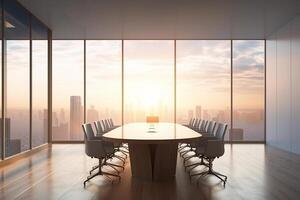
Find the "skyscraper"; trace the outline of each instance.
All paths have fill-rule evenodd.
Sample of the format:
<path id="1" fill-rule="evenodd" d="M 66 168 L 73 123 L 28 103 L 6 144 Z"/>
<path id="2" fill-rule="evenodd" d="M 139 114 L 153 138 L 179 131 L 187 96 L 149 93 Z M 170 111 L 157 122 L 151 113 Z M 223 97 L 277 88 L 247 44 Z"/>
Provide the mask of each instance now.
<path id="1" fill-rule="evenodd" d="M 61 123 L 65 123 L 66 121 L 65 114 L 65 110 L 62 108 L 61 107 L 59 114 L 59 122 Z"/>
<path id="2" fill-rule="evenodd" d="M 83 136 L 81 126 L 82 121 L 81 114 L 81 97 L 79 96 L 70 96 L 70 139 L 73 140 L 82 140 Z"/>
<path id="3" fill-rule="evenodd" d="M 200 105 L 195 107 L 197 108 L 195 109 L 196 113 L 194 114 L 196 114 L 196 118 L 197 118 L 201 119 L 202 115 L 202 109 Z"/>
<path id="4" fill-rule="evenodd" d="M 58 116 L 57 118 L 57 113 L 56 112 L 52 112 L 52 126 L 58 126 L 59 125 Z"/>
<path id="5" fill-rule="evenodd" d="M 21 152 L 21 139 L 12 139 L 11 136 L 11 119 L 9 118 L 5 118 L 5 133 L 6 141 L 5 139 L 6 151 L 5 156 L 8 157 L 17 154 Z M 0 127 L 2 131 L 2 119 L 0 119 Z"/>

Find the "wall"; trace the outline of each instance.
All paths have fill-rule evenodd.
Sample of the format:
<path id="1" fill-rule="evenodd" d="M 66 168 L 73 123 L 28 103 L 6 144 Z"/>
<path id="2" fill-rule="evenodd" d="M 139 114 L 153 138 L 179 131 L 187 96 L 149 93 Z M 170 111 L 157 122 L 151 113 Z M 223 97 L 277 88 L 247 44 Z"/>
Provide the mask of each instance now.
<path id="1" fill-rule="evenodd" d="M 266 94 L 266 143 L 294 153 L 300 154 L 300 78 L 298 77 L 300 74 L 300 15 L 299 15 L 283 27 L 271 35 L 267 38 L 266 47 Z"/>

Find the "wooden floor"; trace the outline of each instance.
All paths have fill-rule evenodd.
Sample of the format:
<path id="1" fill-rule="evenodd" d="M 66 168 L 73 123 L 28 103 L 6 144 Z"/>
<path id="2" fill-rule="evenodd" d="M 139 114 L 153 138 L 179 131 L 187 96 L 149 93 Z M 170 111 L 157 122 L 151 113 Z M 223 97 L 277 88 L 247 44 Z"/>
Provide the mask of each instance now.
<path id="1" fill-rule="evenodd" d="M 83 199 L 117 199 L 121 200 L 130 199 L 146 200 L 159 199 L 228 199 L 232 200 L 237 199 L 249 199 L 253 200 L 264 199 L 300 199 L 300 156 L 292 154 L 261 144 L 242 144 L 226 145 L 226 151 L 223 157 L 215 161 L 215 170 L 228 175 L 228 182 L 225 189 L 215 177 L 208 177 L 201 179 L 199 187 L 194 183 L 190 183 L 189 178 L 183 167 L 182 160 L 179 156 L 177 162 L 176 180 L 167 182 L 142 182 L 131 179 L 130 164 L 128 158 L 125 170 L 122 174 L 122 182 L 111 185 L 104 177 L 97 177 L 89 182 L 85 190 L 83 187 L 83 181 L 87 175 L 88 170 L 97 162 L 85 156 L 84 151 L 84 145 L 80 144 L 54 144 L 52 148 L 46 149 L 33 155 L 1 168 L 0 199 Z"/>

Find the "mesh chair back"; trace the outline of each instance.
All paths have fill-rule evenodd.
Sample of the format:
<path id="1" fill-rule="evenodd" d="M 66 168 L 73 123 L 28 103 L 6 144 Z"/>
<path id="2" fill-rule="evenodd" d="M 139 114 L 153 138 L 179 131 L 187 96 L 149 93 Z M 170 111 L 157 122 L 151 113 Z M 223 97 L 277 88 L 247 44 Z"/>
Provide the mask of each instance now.
<path id="1" fill-rule="evenodd" d="M 223 141 L 224 139 L 225 133 L 226 135 L 227 127 L 228 125 L 223 123 L 219 123 L 218 126 L 216 133 L 216 134 L 215 136 L 219 139 Z"/>
<path id="2" fill-rule="evenodd" d="M 197 117 L 194 121 L 193 127 L 191 127 L 195 129 L 198 123 L 198 121 Z"/>
<path id="3" fill-rule="evenodd" d="M 94 136 L 95 138 L 94 132 L 92 128 L 92 125 L 90 124 L 83 124 L 82 126 L 84 134 L 84 139 L 87 140 L 93 140 Z"/>
<path id="4" fill-rule="evenodd" d="M 192 126 L 193 122 L 193 118 L 191 118 L 188 125 L 191 126 Z"/>
<path id="5" fill-rule="evenodd" d="M 103 129 L 104 132 L 108 131 L 108 128 L 107 128 L 105 123 L 104 120 L 101 120 L 102 125 Z"/>
<path id="6" fill-rule="evenodd" d="M 114 127 L 114 124 L 112 119 L 111 118 L 109 119 L 111 127 Z"/>
<path id="7" fill-rule="evenodd" d="M 102 126 L 100 121 L 95 121 L 97 122 L 94 122 L 97 133 L 97 135 L 101 135 L 101 137 L 104 133 L 104 130 Z"/>
<path id="8" fill-rule="evenodd" d="M 213 135 L 214 133 L 215 128 L 216 124 L 216 122 L 214 121 L 210 121 L 207 128 L 207 132 L 208 134 Z"/>
<path id="9" fill-rule="evenodd" d="M 202 120 L 202 122 L 200 126 L 200 129 L 199 130 L 203 132 L 206 132 L 206 128 L 208 121 L 206 120 Z"/>
<path id="10" fill-rule="evenodd" d="M 195 129 L 199 130 L 200 126 L 202 122 L 201 118 L 200 120 L 199 118 L 196 124 Z"/>
<path id="11" fill-rule="evenodd" d="M 191 127 L 193 127 L 195 122 L 195 118 L 192 118 L 192 120 L 190 126 Z"/>
<path id="12" fill-rule="evenodd" d="M 104 121 L 107 131 L 111 128 L 107 119 L 104 120 Z"/>

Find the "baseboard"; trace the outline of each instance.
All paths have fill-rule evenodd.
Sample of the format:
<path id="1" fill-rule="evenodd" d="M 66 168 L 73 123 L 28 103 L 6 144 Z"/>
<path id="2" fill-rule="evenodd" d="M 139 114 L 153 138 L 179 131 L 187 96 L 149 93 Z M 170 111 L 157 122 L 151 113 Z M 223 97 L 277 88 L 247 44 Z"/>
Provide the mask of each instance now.
<path id="1" fill-rule="evenodd" d="M 225 144 L 266 144 L 266 142 L 264 141 L 225 141 Z"/>
<path id="2" fill-rule="evenodd" d="M 84 141 L 53 141 L 50 143 L 55 144 L 84 144 Z"/>

